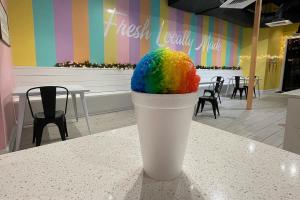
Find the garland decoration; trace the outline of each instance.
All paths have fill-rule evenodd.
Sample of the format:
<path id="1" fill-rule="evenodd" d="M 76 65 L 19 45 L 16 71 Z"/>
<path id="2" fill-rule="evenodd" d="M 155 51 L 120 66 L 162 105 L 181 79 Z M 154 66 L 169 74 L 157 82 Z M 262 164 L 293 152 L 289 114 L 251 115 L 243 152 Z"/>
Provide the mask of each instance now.
<path id="1" fill-rule="evenodd" d="M 136 64 L 125 63 L 121 63 L 103 64 L 105 63 L 100 64 L 96 63 L 92 63 L 88 61 L 82 62 L 76 63 L 78 62 L 72 62 L 68 61 L 66 62 L 61 63 L 57 63 L 56 62 L 55 67 L 59 67 L 76 68 L 92 68 L 109 69 L 124 69 L 122 70 L 129 69 L 135 69 L 136 65 Z"/>
<path id="2" fill-rule="evenodd" d="M 198 65 L 197 64 L 196 69 L 201 69 L 216 70 L 241 70 L 241 67 L 239 66 L 204 66 Z"/>
<path id="3" fill-rule="evenodd" d="M 136 65 L 137 64 L 123 63 L 109 63 L 111 64 L 103 63 L 100 64 L 96 63 L 92 63 L 88 61 L 82 62 L 74 62 L 69 61 L 61 63 L 57 63 L 56 62 L 55 67 L 77 68 L 90 68 L 109 69 L 118 69 L 122 70 L 131 69 L 135 69 Z M 196 68 L 197 69 L 217 70 L 241 70 L 241 67 L 239 66 L 207 66 L 197 65 Z"/>

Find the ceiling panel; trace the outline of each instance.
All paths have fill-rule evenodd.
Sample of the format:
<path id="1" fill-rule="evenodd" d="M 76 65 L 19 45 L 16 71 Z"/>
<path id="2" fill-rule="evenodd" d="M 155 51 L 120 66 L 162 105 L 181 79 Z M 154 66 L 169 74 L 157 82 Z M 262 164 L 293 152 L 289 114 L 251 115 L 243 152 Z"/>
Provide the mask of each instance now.
<path id="1" fill-rule="evenodd" d="M 254 3 L 243 9 L 231 9 L 219 8 L 225 0 L 168 0 L 169 6 L 199 15 L 203 15 L 214 16 L 227 21 L 244 26 L 248 26 L 249 27 L 253 25 L 254 11 L 255 7 Z M 281 18 L 288 19 L 294 23 L 300 22 L 300 0 L 263 0 L 262 22 L 260 26 L 265 26 L 265 23 Z"/>

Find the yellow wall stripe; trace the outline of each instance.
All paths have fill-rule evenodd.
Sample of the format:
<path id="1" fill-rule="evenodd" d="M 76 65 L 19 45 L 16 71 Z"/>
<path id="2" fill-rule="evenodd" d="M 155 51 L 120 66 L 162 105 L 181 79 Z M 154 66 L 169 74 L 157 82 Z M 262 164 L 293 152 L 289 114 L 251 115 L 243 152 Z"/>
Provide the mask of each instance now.
<path id="1" fill-rule="evenodd" d="M 209 36 L 208 34 L 209 24 L 209 17 L 207 16 L 203 16 L 202 32 L 202 40 L 208 41 L 207 40 Z M 206 65 L 207 57 L 207 49 L 205 48 L 203 49 L 202 47 L 201 52 L 201 65 L 205 66 Z"/>
<path id="2" fill-rule="evenodd" d="M 161 25 L 163 21 L 164 23 L 164 27 L 163 25 L 162 33 L 160 39 L 160 43 L 164 45 L 168 45 L 164 43 L 164 38 L 165 34 L 169 31 L 169 22 L 168 18 L 169 12 L 169 7 L 167 3 L 167 1 L 160 1 L 160 23 Z"/>
<path id="3" fill-rule="evenodd" d="M 226 21 L 222 21 L 223 27 L 223 33 L 222 40 L 221 53 L 222 51 L 221 58 L 222 59 L 221 62 L 224 66 L 226 62 L 226 49 L 227 45 L 229 45 L 227 41 L 227 35 L 228 23 Z"/>
<path id="4" fill-rule="evenodd" d="M 12 49 L 13 57 L 13 61 L 14 65 L 29 66 L 36 66 L 35 43 L 34 30 L 33 17 L 32 0 L 10 0 L 8 2 L 9 24 L 10 37 Z"/>
<path id="5" fill-rule="evenodd" d="M 117 63 L 117 53 L 118 55 L 117 48 L 117 27 L 114 25 L 112 25 L 104 38 L 104 48 L 105 46 L 104 59 L 105 63 Z M 112 10 L 113 10 L 116 8 L 117 2 L 116 0 L 109 0 L 104 1 L 104 32 L 105 32 L 107 24 L 105 23 L 108 22 L 112 14 L 109 12 L 107 11 Z M 112 23 L 115 24 L 117 23 L 117 19 L 116 15 L 113 19 Z"/>

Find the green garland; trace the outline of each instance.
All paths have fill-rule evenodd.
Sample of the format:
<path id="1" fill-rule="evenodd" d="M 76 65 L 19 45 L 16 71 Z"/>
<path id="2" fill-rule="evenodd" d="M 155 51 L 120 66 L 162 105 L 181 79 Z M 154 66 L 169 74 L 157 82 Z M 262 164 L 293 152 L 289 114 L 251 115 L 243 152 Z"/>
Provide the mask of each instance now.
<path id="1" fill-rule="evenodd" d="M 129 69 L 135 69 L 136 65 L 137 64 L 123 63 L 116 63 L 108 64 L 104 63 L 100 64 L 95 63 L 91 63 L 88 61 L 76 63 L 77 62 L 72 62 L 68 61 L 68 62 L 61 63 L 57 63 L 56 62 L 55 67 L 59 67 L 78 68 L 91 68 L 110 69 L 124 69 L 122 70 Z M 231 66 L 233 67 L 225 66 L 204 66 L 198 65 L 197 64 L 196 69 L 200 69 L 219 70 L 239 70 L 242 69 L 238 66 Z"/>
<path id="2" fill-rule="evenodd" d="M 241 67 L 239 66 L 204 66 L 198 65 L 197 64 L 196 69 L 202 69 L 217 70 L 241 70 Z"/>
<path id="3" fill-rule="evenodd" d="M 69 62 L 60 63 L 56 63 L 55 66 L 56 67 L 60 67 L 77 68 L 92 68 L 109 69 L 135 69 L 136 65 L 136 64 L 125 63 L 121 63 L 103 64 L 105 63 L 99 64 L 95 63 L 91 63 L 88 61 L 83 62 L 81 63 L 71 62 L 67 61 Z"/>

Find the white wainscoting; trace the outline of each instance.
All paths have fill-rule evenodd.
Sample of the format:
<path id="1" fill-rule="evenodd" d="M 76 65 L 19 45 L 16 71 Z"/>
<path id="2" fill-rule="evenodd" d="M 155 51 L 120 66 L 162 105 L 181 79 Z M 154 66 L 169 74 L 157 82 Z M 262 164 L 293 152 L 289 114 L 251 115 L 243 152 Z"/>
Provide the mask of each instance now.
<path id="1" fill-rule="evenodd" d="M 133 70 L 126 70 L 104 69 L 82 68 L 67 68 L 45 67 L 18 67 L 14 68 L 14 72 L 16 76 L 16 86 L 47 85 L 57 85 L 72 84 L 81 85 L 88 89 L 93 93 L 113 92 L 118 91 L 130 91 L 130 81 L 132 74 Z M 223 76 L 225 79 L 225 83 L 227 83 L 228 79 L 233 76 L 238 76 L 242 75 L 241 70 L 212 70 L 198 69 L 197 72 L 201 77 L 201 81 L 204 82 L 210 81 L 212 77 L 217 76 Z"/>
<path id="2" fill-rule="evenodd" d="M 71 85 L 69 84 L 81 85 L 88 89 L 93 93 L 111 92 L 118 91 L 130 91 L 130 79 L 132 74 L 132 70 L 109 70 L 95 69 L 73 68 L 67 68 L 45 67 L 18 67 L 14 69 L 16 77 L 16 86 L 39 85 L 65 85 L 63 84 Z"/>
<path id="3" fill-rule="evenodd" d="M 14 71 L 16 79 L 16 87 L 21 86 L 30 86 L 53 85 L 68 85 L 72 84 L 81 85 L 91 91 L 87 95 L 87 104 L 90 115 L 115 111 L 128 109 L 132 108 L 131 97 L 129 92 L 130 90 L 130 81 L 133 71 L 133 70 L 100 69 L 84 68 L 67 68 L 45 67 L 33 67 L 26 66 L 22 67 L 18 67 L 14 68 Z M 230 77 L 243 74 L 240 70 L 207 70 L 199 69 L 198 73 L 201 77 L 202 82 L 209 82 L 213 76 L 223 76 L 225 79 L 225 85 Z M 25 119 L 24 124 L 30 124 L 32 121 L 28 108 L 26 108 Z M 72 107 L 72 103 L 69 106 L 70 111 L 68 113 L 69 117 L 74 117 Z M 78 109 L 80 115 L 81 113 L 80 100 L 78 97 Z M 206 86 L 201 86 L 201 92 Z M 39 102 L 35 102 L 36 106 L 38 106 Z M 60 101 L 57 105 L 61 105 Z"/>

